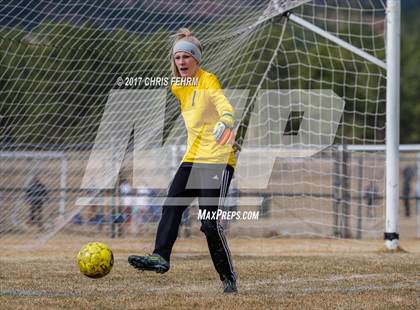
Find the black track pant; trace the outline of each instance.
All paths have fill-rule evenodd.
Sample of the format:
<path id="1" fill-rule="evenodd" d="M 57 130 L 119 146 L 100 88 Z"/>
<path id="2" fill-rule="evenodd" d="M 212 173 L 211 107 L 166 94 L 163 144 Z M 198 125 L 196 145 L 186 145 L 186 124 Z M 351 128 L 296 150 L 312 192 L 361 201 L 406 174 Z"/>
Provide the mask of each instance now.
<path id="1" fill-rule="evenodd" d="M 42 202 L 38 202 L 34 201 L 36 202 L 32 202 L 30 208 L 30 218 L 31 224 L 36 224 L 41 227 L 42 227 Z"/>
<path id="2" fill-rule="evenodd" d="M 183 212 L 196 197 L 198 197 L 200 212 L 217 212 L 218 208 L 222 206 L 232 178 L 234 169 L 228 165 L 182 163 L 175 175 L 173 180 L 169 188 L 168 195 L 162 210 L 162 215 L 157 232 L 154 252 L 160 255 L 169 262 L 172 249 L 178 235 L 178 230 Z M 216 270 L 219 273 L 221 281 L 226 278 L 235 279 L 230 253 L 222 228 L 217 219 L 201 219 L 201 231 L 205 234 L 207 241 L 210 254 Z"/>

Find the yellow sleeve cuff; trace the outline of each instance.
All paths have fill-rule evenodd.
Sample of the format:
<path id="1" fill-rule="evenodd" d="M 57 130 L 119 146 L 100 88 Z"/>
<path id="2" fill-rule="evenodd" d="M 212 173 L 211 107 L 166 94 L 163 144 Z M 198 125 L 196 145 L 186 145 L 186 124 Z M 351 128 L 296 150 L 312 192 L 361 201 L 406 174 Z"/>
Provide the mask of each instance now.
<path id="1" fill-rule="evenodd" d="M 233 115 L 231 113 L 227 112 L 223 112 L 222 117 L 221 115 L 220 121 L 226 124 L 227 126 L 232 127 L 233 127 L 234 123 Z"/>

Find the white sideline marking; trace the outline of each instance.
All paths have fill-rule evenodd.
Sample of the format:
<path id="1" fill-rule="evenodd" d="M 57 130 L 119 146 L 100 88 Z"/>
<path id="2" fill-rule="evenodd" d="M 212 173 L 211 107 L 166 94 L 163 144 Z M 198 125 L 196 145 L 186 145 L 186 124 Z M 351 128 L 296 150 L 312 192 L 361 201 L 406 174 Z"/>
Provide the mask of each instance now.
<path id="1" fill-rule="evenodd" d="M 393 289 L 420 288 L 420 281 L 410 281 L 407 283 L 394 283 L 387 285 L 354 285 L 348 288 L 338 287 L 305 287 L 301 288 L 279 287 L 258 288 L 259 285 L 301 283 L 307 282 L 309 280 L 303 278 L 289 281 L 286 280 L 278 280 L 256 281 L 244 283 L 239 280 L 238 285 L 239 291 L 245 293 L 250 291 L 254 292 L 256 287 L 259 291 L 283 293 L 288 294 L 292 293 L 297 294 L 307 294 L 331 292 L 350 293 L 376 290 Z M 99 292 L 79 291 L 56 291 L 16 290 L 0 290 L 0 296 L 27 297 L 63 297 L 72 296 L 77 297 L 84 296 Z M 184 292 L 191 292 L 207 294 L 217 288 L 213 285 L 201 285 L 199 286 L 177 287 L 173 286 L 161 287 L 137 287 L 135 291 L 137 293 L 139 289 L 143 292 L 167 292 L 171 293 Z M 357 278 L 366 279 L 378 277 L 378 276 L 387 277 L 389 274 L 375 274 L 371 275 L 352 275 Z M 115 288 L 101 289 L 101 293 L 115 292 Z M 346 280 L 352 277 L 341 275 L 335 278 Z M 328 279 L 315 279 L 318 281 L 324 281 Z M 131 290 L 125 289 L 127 292 Z"/>
<path id="2" fill-rule="evenodd" d="M 13 290 L 0 290 L 0 296 L 4 296 L 23 297 L 61 297 L 76 296 L 78 297 L 82 295 L 73 291 L 47 291 L 25 290 L 15 290 L 11 289 Z"/>

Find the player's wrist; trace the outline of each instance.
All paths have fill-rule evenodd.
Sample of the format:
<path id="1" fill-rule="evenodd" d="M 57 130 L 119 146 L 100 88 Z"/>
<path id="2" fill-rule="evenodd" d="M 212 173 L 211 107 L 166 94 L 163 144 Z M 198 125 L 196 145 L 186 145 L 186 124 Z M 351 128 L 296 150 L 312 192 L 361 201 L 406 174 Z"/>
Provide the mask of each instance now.
<path id="1" fill-rule="evenodd" d="M 220 117 L 219 122 L 221 122 L 225 124 L 225 125 L 231 129 L 233 128 L 234 122 L 233 115 L 229 112 L 223 112 L 222 116 Z"/>

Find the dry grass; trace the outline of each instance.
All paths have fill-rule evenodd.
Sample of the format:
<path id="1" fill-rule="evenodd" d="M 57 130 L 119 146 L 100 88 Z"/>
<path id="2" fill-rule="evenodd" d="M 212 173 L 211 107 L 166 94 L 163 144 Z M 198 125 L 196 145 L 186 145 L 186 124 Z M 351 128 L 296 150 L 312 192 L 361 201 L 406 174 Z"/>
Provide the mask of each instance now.
<path id="1" fill-rule="evenodd" d="M 89 279 L 78 272 L 73 258 L 79 249 L 89 238 L 76 238 L 70 239 L 54 239 L 36 252 L 18 251 L 10 248 L 3 251 L 1 259 L 0 284 L 0 309 L 68 308 L 75 309 L 93 308 L 98 309 L 157 309 L 168 308 L 207 309 L 211 308 L 238 309 L 303 308 L 402 309 L 420 309 L 420 240 L 402 241 L 402 247 L 408 252 L 394 253 L 381 253 L 382 241 L 299 240 L 283 239 L 253 240 L 232 240 L 231 248 L 238 277 L 239 295 L 224 296 L 221 292 L 221 285 L 211 263 L 204 240 L 181 240 L 176 244 L 171 271 L 163 275 L 136 271 L 127 264 L 126 259 L 129 254 L 150 252 L 152 241 L 124 240 L 103 240 L 111 246 L 117 259 L 111 274 L 102 279 Z"/>

